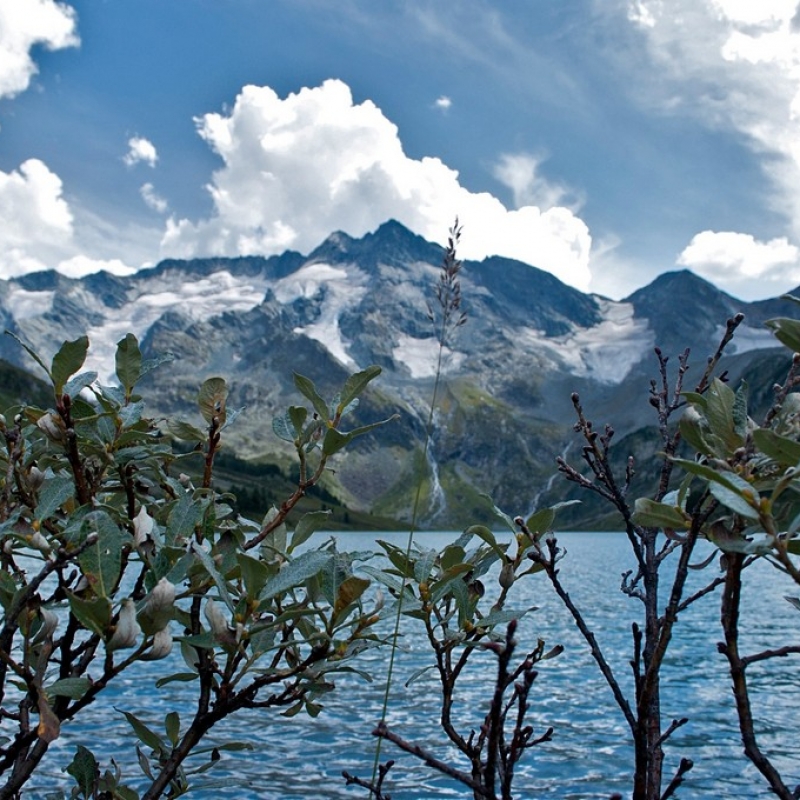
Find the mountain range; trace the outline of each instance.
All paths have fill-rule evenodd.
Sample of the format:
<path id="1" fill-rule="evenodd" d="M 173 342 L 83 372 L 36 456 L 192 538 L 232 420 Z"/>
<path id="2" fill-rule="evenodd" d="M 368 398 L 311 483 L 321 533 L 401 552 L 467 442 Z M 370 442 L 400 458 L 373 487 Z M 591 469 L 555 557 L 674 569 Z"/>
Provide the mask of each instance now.
<path id="1" fill-rule="evenodd" d="M 361 423 L 397 414 L 399 419 L 364 438 L 327 474 L 325 489 L 347 506 L 402 521 L 409 517 L 418 483 L 422 479 L 421 525 L 446 529 L 487 519 L 486 494 L 512 514 L 529 512 L 537 503 L 562 499 L 571 491 L 556 476 L 556 456 L 580 456 L 570 395 L 575 391 L 597 424 L 611 423 L 620 439 L 641 450 L 642 430 L 656 421 L 647 400 L 651 380 L 659 375 L 653 347 L 673 356 L 691 347 L 689 382 L 700 375 L 730 316 L 738 312 L 746 314 L 724 363 L 732 383 L 750 375 L 752 386 L 771 386 L 789 359 L 762 323 L 771 317 L 793 315 L 795 306 L 782 298 L 749 303 L 738 300 L 688 271 L 666 273 L 620 302 L 580 292 L 537 268 L 500 256 L 463 263 L 460 278 L 466 322 L 447 342 L 430 448 L 424 448 L 428 412 L 436 371 L 438 344 L 430 316 L 444 251 L 391 220 L 359 240 L 337 231 L 308 255 L 288 251 L 280 256 L 168 260 L 124 278 L 102 272 L 74 280 L 51 270 L 0 281 L 0 323 L 47 358 L 66 340 L 87 333 L 91 344 L 88 366 L 107 381 L 112 373 L 116 342 L 129 331 L 136 334 L 146 355 L 174 353 L 175 361 L 150 373 L 143 391 L 151 413 L 192 418 L 198 385 L 211 374 L 225 377 L 231 389 L 229 407 L 244 408 L 224 439 L 237 458 L 290 470 L 290 454 L 271 431 L 272 416 L 300 399 L 291 379 L 294 370 L 312 379 L 322 393 L 333 393 L 349 373 L 375 363 L 384 370 L 356 412 Z M 0 337 L 0 358 L 30 369 L 31 363 L 12 337 Z M 591 524 L 590 511 L 572 512 L 575 524 Z"/>

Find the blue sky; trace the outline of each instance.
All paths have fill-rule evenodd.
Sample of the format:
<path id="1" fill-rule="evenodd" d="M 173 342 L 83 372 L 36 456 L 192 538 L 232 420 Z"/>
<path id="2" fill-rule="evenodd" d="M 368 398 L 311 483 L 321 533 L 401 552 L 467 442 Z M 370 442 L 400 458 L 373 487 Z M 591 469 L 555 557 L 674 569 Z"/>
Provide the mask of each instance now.
<path id="1" fill-rule="evenodd" d="M 431 240 L 443 241 L 455 215 L 464 223 L 462 256 L 508 255 L 538 266 L 576 287 L 621 299 L 667 270 L 688 267 L 737 297 L 755 300 L 800 286 L 800 17 L 797 0 L 473 0 L 463 3 L 290 0 L 0 0 L 0 277 L 53 267 L 73 276 L 103 268 L 122 274 L 170 257 L 308 252 L 336 228 L 359 237 L 392 216 Z"/>

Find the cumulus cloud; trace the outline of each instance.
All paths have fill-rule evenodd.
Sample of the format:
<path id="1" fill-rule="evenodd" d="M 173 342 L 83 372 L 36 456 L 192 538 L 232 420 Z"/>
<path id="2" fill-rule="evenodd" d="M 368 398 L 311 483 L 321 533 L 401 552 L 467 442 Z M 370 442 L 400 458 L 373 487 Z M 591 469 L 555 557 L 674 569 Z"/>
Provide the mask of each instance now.
<path id="1" fill-rule="evenodd" d="M 171 219 L 161 246 L 165 256 L 268 254 L 291 248 L 307 252 L 335 229 L 360 237 L 391 217 L 428 239 L 442 241 L 456 214 L 465 227 L 461 256 L 474 259 L 496 254 L 522 260 L 550 271 L 569 284 L 584 289 L 588 286 L 591 239 L 587 225 L 568 208 L 525 205 L 511 211 L 489 193 L 473 193 L 460 184 L 458 173 L 436 158 L 411 159 L 404 153 L 397 128 L 370 100 L 355 105 L 348 85 L 333 79 L 316 88 L 305 88 L 282 99 L 269 87 L 245 86 L 228 114 L 209 113 L 197 120 L 199 133 L 223 161 L 223 167 L 214 173 L 208 189 L 214 202 L 214 214 L 206 220 Z"/>
<path id="2" fill-rule="evenodd" d="M 157 151 L 154 145 L 148 139 L 136 136 L 129 139 L 128 143 L 129 149 L 123 160 L 127 166 L 133 166 L 139 163 L 144 163 L 151 167 L 155 167 L 158 157 Z"/>
<path id="3" fill-rule="evenodd" d="M 53 268 L 73 277 L 105 269 L 120 274 L 130 273 L 131 269 L 117 259 L 94 258 L 86 254 L 85 249 L 76 238 L 74 214 L 62 194 L 62 181 L 39 159 L 28 159 L 16 170 L 9 173 L 0 171 L 0 217 L 3 221 L 0 231 L 0 278 L 12 277 L 35 271 Z"/>
<path id="4" fill-rule="evenodd" d="M 38 45 L 54 50 L 79 45 L 80 41 L 76 32 L 76 15 L 74 9 L 67 5 L 53 0 L 14 0 L 0 3 L 0 97 L 11 97 L 27 89 L 32 78 L 39 71 L 30 54 L 31 48 Z"/>
<path id="5" fill-rule="evenodd" d="M 148 182 L 142 185 L 140 189 L 140 193 L 146 205 L 153 210 L 159 213 L 166 213 L 168 206 L 166 199 L 159 195 L 152 184 Z"/>
<path id="6" fill-rule="evenodd" d="M 779 237 L 765 242 L 756 240 L 753 236 L 744 233 L 704 231 L 694 236 L 690 244 L 680 255 L 678 263 L 689 268 L 716 284 L 725 288 L 733 293 L 744 292 L 749 296 L 771 297 L 783 287 L 800 285 L 800 248 L 790 243 L 786 237 Z"/>
<path id="7" fill-rule="evenodd" d="M 452 105 L 452 101 L 450 97 L 442 95 L 435 102 L 436 108 L 446 111 L 450 109 Z"/>

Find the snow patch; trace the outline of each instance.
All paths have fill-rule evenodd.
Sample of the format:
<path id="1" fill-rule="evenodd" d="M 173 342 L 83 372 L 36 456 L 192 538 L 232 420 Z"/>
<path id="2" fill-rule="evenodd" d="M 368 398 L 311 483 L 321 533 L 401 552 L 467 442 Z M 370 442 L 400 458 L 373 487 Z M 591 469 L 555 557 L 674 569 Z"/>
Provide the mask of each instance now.
<path id="1" fill-rule="evenodd" d="M 256 277 L 237 278 L 227 271 L 222 271 L 201 279 L 188 279 L 171 291 L 158 291 L 144 292 L 133 297 L 119 309 L 103 309 L 108 316 L 102 324 L 91 328 L 87 332 L 92 346 L 84 368 L 96 370 L 104 380 L 113 375 L 116 343 L 129 332 L 134 333 L 140 340 L 151 326 L 170 308 L 174 308 L 193 320 L 200 321 L 220 314 L 226 311 L 248 311 L 261 303 L 269 283 L 268 279 Z"/>
<path id="2" fill-rule="evenodd" d="M 741 324 L 736 330 L 730 348 L 729 352 L 739 354 L 755 350 L 764 349 L 781 346 L 779 341 L 776 339 L 771 331 L 765 327 L 761 328 L 755 328 Z M 725 332 L 724 326 L 719 326 L 717 333 L 718 339 L 721 339 Z"/>
<path id="3" fill-rule="evenodd" d="M 357 268 L 347 269 L 318 262 L 303 266 L 296 272 L 278 281 L 274 288 L 275 298 L 282 303 L 290 303 L 298 299 L 312 299 L 323 293 L 322 301 L 317 319 L 311 324 L 295 328 L 294 332 L 318 341 L 339 361 L 344 365 L 357 368 L 357 364 L 348 352 L 349 343 L 342 335 L 339 325 L 340 316 L 345 311 L 358 305 L 366 291 L 367 275 Z"/>
<path id="4" fill-rule="evenodd" d="M 19 320 L 39 316 L 49 312 L 52 308 L 55 291 L 30 291 L 15 287 L 9 291 L 7 302 L 14 319 Z"/>
<path id="5" fill-rule="evenodd" d="M 600 323 L 590 328 L 578 328 L 562 336 L 549 338 L 539 330 L 528 328 L 519 332 L 519 340 L 524 347 L 538 352 L 554 363 L 566 368 L 576 377 L 590 377 L 597 381 L 609 384 L 620 384 L 631 370 L 654 346 L 655 339 L 646 319 L 635 319 L 633 304 L 598 299 L 599 310 L 603 318 Z"/>
<path id="6" fill-rule="evenodd" d="M 413 379 L 434 377 L 436 375 L 439 352 L 439 342 L 434 336 L 421 339 L 402 334 L 392 352 L 395 363 L 404 365 L 409 371 Z M 442 353 L 442 371 L 445 373 L 457 370 L 463 361 L 464 354 L 444 347 Z"/>

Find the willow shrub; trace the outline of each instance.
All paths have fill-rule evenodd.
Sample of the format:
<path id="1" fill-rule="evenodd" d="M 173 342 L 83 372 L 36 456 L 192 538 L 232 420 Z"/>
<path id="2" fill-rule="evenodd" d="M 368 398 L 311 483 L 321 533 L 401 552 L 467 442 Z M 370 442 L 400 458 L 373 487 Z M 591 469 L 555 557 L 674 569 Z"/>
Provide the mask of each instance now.
<path id="1" fill-rule="evenodd" d="M 263 709 L 267 726 L 270 712 L 317 715 L 339 672 L 359 670 L 352 660 L 367 648 L 392 645 L 374 630 L 381 618 L 395 616 L 399 594 L 406 594 L 404 612 L 425 617 L 437 659 L 481 642 L 498 654 L 502 669 L 515 644 L 506 628 L 513 614 L 499 610 L 511 584 L 525 567 L 521 553 L 511 558 L 486 529 L 472 529 L 440 554 L 424 552 L 405 562 L 398 551 L 340 553 L 333 539 L 308 541 L 327 522 L 327 512 L 307 512 L 289 531 L 286 519 L 308 489 L 321 480 L 330 459 L 356 438 L 389 420 L 357 428 L 346 424 L 360 396 L 381 371 L 374 366 L 350 376 L 334 399 L 323 399 L 310 379 L 296 374 L 293 382 L 305 405 L 291 406 L 273 420 L 273 433 L 295 446 L 298 479 L 294 492 L 257 522 L 236 514 L 232 497 L 213 488 L 214 462 L 227 428 L 238 414 L 228 409 L 226 381 L 211 377 L 199 387 L 198 406 L 204 425 L 150 419 L 136 384 L 164 360 L 144 361 L 136 338 L 130 333 L 117 344 L 115 386 L 102 385 L 95 372 L 82 371 L 89 345 L 86 336 L 64 344 L 50 362 L 19 342 L 48 376 L 53 390 L 53 407 L 13 409 L 0 423 L 5 442 L 0 468 L 0 798 L 17 798 L 69 721 L 83 719 L 82 739 L 62 767 L 74 782 L 69 797 L 138 800 L 180 795 L 203 782 L 197 777 L 218 763 L 221 751 L 245 747 L 247 743 L 202 741 L 218 722 L 244 709 Z M 147 677 L 135 676 L 140 692 L 158 692 L 176 681 L 186 685 L 180 707 L 170 707 L 168 690 L 162 695 L 163 718 L 153 721 L 117 705 L 128 724 L 138 764 L 101 763 L 92 751 L 92 703 L 139 662 L 148 662 Z M 474 590 L 480 576 L 496 560 L 506 565 L 501 600 L 492 610 Z M 183 470 L 185 458 L 203 458 L 194 480 Z M 394 597 L 386 604 L 381 590 L 367 592 L 374 580 Z M 409 579 L 405 588 L 397 590 L 398 571 Z M 524 666 L 543 655 L 541 642 Z M 490 711 L 499 726 L 508 712 Z M 64 798 L 56 789 L 47 798 Z M 478 549 L 466 546 L 475 536 Z"/>

